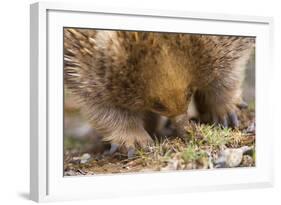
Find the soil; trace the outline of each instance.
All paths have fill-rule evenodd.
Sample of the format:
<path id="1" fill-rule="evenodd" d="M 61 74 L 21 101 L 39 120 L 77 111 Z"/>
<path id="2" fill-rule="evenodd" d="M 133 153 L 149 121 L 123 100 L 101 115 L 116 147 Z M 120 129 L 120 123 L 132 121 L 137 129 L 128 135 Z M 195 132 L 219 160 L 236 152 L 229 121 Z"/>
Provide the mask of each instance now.
<path id="1" fill-rule="evenodd" d="M 129 159 L 126 155 L 118 151 L 111 155 L 107 154 L 110 145 L 102 143 L 99 137 L 94 139 L 89 138 L 65 137 L 64 142 L 64 176 L 88 175 L 107 174 L 117 173 L 140 172 L 165 171 L 200 169 L 209 169 L 243 167 L 251 167 L 255 166 L 255 118 L 254 105 L 247 108 L 243 108 L 239 112 L 240 125 L 238 129 L 222 128 L 214 126 L 191 123 L 186 126 L 188 138 L 176 137 L 163 138 L 156 141 L 154 146 L 150 147 L 149 150 L 137 150 L 135 156 Z"/>

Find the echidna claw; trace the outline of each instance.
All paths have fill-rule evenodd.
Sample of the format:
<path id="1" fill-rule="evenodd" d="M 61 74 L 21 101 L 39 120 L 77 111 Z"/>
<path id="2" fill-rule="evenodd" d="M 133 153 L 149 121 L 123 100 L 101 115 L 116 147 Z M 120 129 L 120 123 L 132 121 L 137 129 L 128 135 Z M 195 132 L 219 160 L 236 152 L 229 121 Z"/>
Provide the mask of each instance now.
<path id="1" fill-rule="evenodd" d="M 128 149 L 127 155 L 129 159 L 133 157 L 135 154 L 135 148 L 131 147 Z"/>
<path id="2" fill-rule="evenodd" d="M 241 101 L 238 105 L 237 103 L 237 107 L 240 109 L 244 109 L 248 108 L 248 103 L 244 102 L 246 101 Z"/>
<path id="3" fill-rule="evenodd" d="M 229 119 L 230 125 L 233 129 L 234 128 L 239 126 L 239 121 L 236 113 L 235 112 L 231 112 L 232 113 L 229 113 L 228 117 Z"/>
<path id="4" fill-rule="evenodd" d="M 111 144 L 111 147 L 108 153 L 110 155 L 114 154 L 117 150 L 119 147 L 119 145 L 117 144 Z"/>

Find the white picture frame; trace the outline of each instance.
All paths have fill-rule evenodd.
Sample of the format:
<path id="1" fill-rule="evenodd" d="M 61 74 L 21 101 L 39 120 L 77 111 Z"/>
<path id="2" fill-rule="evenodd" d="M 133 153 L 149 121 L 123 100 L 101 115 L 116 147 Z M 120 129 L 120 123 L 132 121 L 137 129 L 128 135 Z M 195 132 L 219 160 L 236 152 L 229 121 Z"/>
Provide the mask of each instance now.
<path id="1" fill-rule="evenodd" d="M 30 198 L 35 201 L 71 200 L 76 199 L 91 199 L 103 197 L 108 197 L 150 194 L 177 193 L 193 191 L 219 190 L 240 188 L 263 187 L 273 186 L 273 132 L 269 129 L 272 118 L 270 110 L 272 92 L 270 80 L 270 75 L 273 71 L 272 61 L 273 39 L 273 19 L 269 17 L 244 16 L 176 11 L 163 11 L 117 8 L 97 8 L 93 5 L 66 3 L 44 3 L 31 4 L 30 23 L 30 102 L 30 117 L 31 121 L 30 134 Z M 168 172 L 107 175 L 76 177 L 63 177 L 63 119 L 63 76 L 63 54 L 62 33 L 63 27 L 78 27 L 93 28 L 139 30 L 218 34 L 256 36 L 256 112 L 257 136 L 256 147 L 257 151 L 256 168 L 242 168 L 196 171 L 186 171 Z M 110 182 L 116 186 L 109 186 Z"/>

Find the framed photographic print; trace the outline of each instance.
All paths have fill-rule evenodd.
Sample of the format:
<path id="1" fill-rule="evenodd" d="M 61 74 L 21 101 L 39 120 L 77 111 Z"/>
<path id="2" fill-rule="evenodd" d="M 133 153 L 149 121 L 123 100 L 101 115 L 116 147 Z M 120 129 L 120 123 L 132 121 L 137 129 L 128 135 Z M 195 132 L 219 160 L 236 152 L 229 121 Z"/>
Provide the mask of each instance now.
<path id="1" fill-rule="evenodd" d="M 111 8 L 97 8 L 93 5 L 82 5 L 54 3 L 37 3 L 31 5 L 31 33 L 30 37 L 31 53 L 31 127 L 30 152 L 31 168 L 30 196 L 32 200 L 39 201 L 64 200 L 149 194 L 259 187 L 267 187 L 273 185 L 273 165 L 272 161 L 273 135 L 270 130 L 271 112 L 269 100 L 272 96 L 270 77 L 272 70 L 272 18 L 260 17 L 211 14 L 176 11 L 164 11 Z"/>

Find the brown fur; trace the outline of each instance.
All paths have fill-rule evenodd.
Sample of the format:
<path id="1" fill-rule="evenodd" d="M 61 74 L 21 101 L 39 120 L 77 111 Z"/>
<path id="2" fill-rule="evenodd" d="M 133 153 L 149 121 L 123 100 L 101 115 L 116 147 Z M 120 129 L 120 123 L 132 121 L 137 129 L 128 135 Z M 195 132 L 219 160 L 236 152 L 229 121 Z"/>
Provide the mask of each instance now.
<path id="1" fill-rule="evenodd" d="M 104 139 L 119 144 L 123 144 L 128 148 L 137 145 L 143 146 L 152 141 L 144 126 L 144 120 L 150 112 L 176 119 L 181 115 L 185 119 L 189 103 L 192 95 L 202 121 L 215 122 L 226 117 L 229 112 L 233 112 L 240 98 L 240 87 L 243 77 L 243 71 L 253 45 L 254 39 L 245 37 L 237 37 L 202 35 L 174 34 L 143 32 L 107 31 L 83 29 L 64 29 L 64 79 L 67 86 L 80 100 L 94 127 L 103 135 Z"/>

